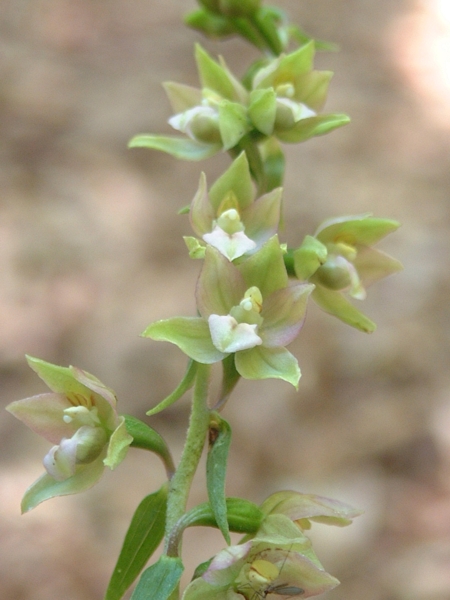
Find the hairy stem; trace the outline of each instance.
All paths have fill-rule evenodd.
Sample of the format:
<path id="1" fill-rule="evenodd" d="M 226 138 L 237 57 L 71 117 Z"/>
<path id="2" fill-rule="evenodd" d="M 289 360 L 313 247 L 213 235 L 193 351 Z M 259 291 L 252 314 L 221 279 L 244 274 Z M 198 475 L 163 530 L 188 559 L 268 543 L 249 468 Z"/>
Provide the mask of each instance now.
<path id="1" fill-rule="evenodd" d="M 177 522 L 185 512 L 191 484 L 201 456 L 208 431 L 210 411 L 207 404 L 209 381 L 211 369 L 210 365 L 198 364 L 194 389 L 191 415 L 185 444 L 179 465 L 171 480 L 168 498 L 165 545 L 165 552 L 170 556 L 177 556 L 179 551 L 178 544 L 175 548 L 171 543 L 171 533 Z"/>

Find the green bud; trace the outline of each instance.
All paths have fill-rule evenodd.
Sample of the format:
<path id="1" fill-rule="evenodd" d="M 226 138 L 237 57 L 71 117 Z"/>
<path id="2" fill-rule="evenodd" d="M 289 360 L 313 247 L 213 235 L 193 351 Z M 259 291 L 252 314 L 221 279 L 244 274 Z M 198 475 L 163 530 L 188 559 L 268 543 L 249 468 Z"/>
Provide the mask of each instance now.
<path id="1" fill-rule="evenodd" d="M 219 4 L 221 13 L 229 17 L 247 17 L 253 15 L 260 6 L 261 4 L 261 0 L 219 0 L 218 4 Z"/>
<path id="2" fill-rule="evenodd" d="M 214 37 L 218 38 L 228 36 L 236 32 L 231 20 L 219 14 L 201 9 L 192 12 L 185 16 L 184 20 L 186 25 L 201 32 L 210 37 Z"/>

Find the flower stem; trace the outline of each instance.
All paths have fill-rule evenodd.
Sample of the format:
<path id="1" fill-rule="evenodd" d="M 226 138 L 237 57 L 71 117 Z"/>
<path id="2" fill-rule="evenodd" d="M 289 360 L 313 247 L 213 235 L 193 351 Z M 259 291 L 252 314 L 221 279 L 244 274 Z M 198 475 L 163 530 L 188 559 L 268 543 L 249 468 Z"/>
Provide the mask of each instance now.
<path id="1" fill-rule="evenodd" d="M 191 415 L 185 444 L 179 465 L 171 480 L 169 489 L 166 521 L 165 552 L 170 556 L 178 556 L 179 548 L 170 544 L 172 531 L 178 521 L 185 512 L 191 484 L 201 456 L 208 431 L 210 412 L 207 403 L 210 374 L 211 369 L 210 365 L 198 364 L 194 389 Z"/>

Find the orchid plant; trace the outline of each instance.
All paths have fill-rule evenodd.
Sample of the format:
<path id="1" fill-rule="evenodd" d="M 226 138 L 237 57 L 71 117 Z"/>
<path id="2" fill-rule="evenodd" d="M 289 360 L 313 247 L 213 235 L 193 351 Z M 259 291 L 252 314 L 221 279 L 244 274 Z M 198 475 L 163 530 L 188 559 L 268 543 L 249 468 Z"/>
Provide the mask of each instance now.
<path id="1" fill-rule="evenodd" d="M 194 235 L 184 237 L 190 257 L 202 262 L 195 293 L 198 315 L 170 317 L 149 324 L 142 336 L 175 344 L 189 359 L 184 377 L 172 393 L 147 412 L 149 416 L 167 408 L 192 388 L 192 411 L 180 464 L 175 466 L 164 438 L 145 422 L 129 415 L 118 415 L 116 394 L 91 374 L 74 367 L 60 367 L 29 356 L 27 361 L 52 391 L 9 404 L 7 410 L 54 445 L 43 459 L 45 473 L 26 491 L 22 504 L 23 513 L 54 497 L 81 492 L 95 484 L 107 466 L 113 470 L 125 457 L 130 446 L 152 451 L 162 459 L 168 482 L 142 500 L 133 517 L 104 600 L 119 600 L 139 576 L 132 600 L 263 600 L 267 597 L 307 598 L 327 592 L 339 583 L 321 564 L 306 533 L 314 522 L 345 527 L 361 512 L 339 501 L 294 491 L 279 491 L 258 505 L 247 499 L 226 497 L 225 480 L 231 430 L 222 413 L 240 378 L 253 380 L 277 378 L 298 388 L 301 372 L 296 358 L 287 348 L 302 329 L 309 299 L 345 323 L 364 332 L 374 332 L 375 324 L 352 303 L 365 299 L 367 286 L 401 268 L 400 263 L 372 246 L 400 225 L 395 221 L 366 214 L 329 219 L 291 249 L 279 240 L 285 163 L 281 143 L 298 143 L 345 125 L 350 119 L 345 114 L 321 114 L 332 73 L 313 69 L 315 49 L 331 49 L 331 44 L 314 40 L 291 22 L 279 8 L 263 6 L 261 0 L 199 0 L 199 9 L 186 16 L 186 23 L 210 37 L 223 38 L 238 34 L 261 51 L 262 57 L 249 66 L 242 78 L 233 74 L 222 58 L 214 59 L 198 44 L 195 51 L 200 88 L 172 82 L 164 84 L 174 115 L 168 119 L 177 135 L 140 134 L 131 140 L 130 147 L 142 147 L 165 152 L 178 159 L 198 161 L 223 151 L 229 153 L 232 163 L 210 187 L 203 172 L 191 204 L 179 211 L 188 215 Z M 194 526 L 213 526 L 222 532 L 225 548 L 199 566 L 184 591 L 179 588 L 183 568 L 181 548 L 184 529 Z M 208 439 L 205 502 L 187 511 L 188 492 Z M 220 363 L 224 375 L 218 397 L 210 399 L 209 387 L 212 365 Z M 145 568 L 162 540 L 165 547 L 160 557 Z M 240 542 L 231 544 L 230 531 L 242 534 Z"/>

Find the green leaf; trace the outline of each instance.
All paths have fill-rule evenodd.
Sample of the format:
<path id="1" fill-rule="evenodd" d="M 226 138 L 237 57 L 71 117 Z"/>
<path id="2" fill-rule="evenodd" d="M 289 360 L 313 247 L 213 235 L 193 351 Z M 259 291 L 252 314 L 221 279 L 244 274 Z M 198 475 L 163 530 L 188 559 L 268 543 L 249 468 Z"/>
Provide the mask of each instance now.
<path id="1" fill-rule="evenodd" d="M 158 321 L 149 325 L 145 331 L 141 334 L 144 337 L 149 337 L 157 341 L 167 341 L 175 344 L 192 359 L 203 364 L 211 364 L 222 360 L 227 355 L 216 349 L 212 342 L 208 324 L 203 318 L 197 317 L 175 317 Z"/>
<path id="2" fill-rule="evenodd" d="M 184 376 L 182 380 L 175 390 L 155 407 L 145 413 L 149 416 L 155 415 L 174 403 L 184 395 L 192 386 L 194 382 L 197 369 L 197 362 L 190 360 Z"/>
<path id="3" fill-rule="evenodd" d="M 165 441 L 159 433 L 140 420 L 130 415 L 124 415 L 127 432 L 133 437 L 131 447 L 141 448 L 155 453 L 161 458 L 170 474 L 174 473 L 174 467 L 172 458 L 168 447 Z M 175 392 L 182 385 L 180 384 Z"/>
<path id="4" fill-rule="evenodd" d="M 296 123 L 294 127 L 290 129 L 276 132 L 276 135 L 280 141 L 287 143 L 297 143 L 305 141 L 315 136 L 323 135 L 350 122 L 350 118 L 344 114 L 331 114 L 329 115 L 324 115 L 302 119 Z"/>
<path id="5" fill-rule="evenodd" d="M 261 525 L 264 515 L 260 508 L 255 504 L 245 499 L 240 498 L 226 497 L 227 518 L 230 531 L 240 533 L 252 534 L 256 533 Z M 177 524 L 177 528 L 182 531 L 189 527 L 196 526 L 218 527 L 216 519 L 209 501 L 196 506 L 183 515 Z"/>
<path id="6" fill-rule="evenodd" d="M 210 429 L 210 444 L 207 458 L 206 471 L 208 496 L 217 525 L 222 533 L 228 545 L 231 543 L 227 518 L 227 508 L 225 496 L 225 486 L 226 470 L 228 455 L 231 439 L 231 428 L 227 421 L 220 417 L 218 413 L 211 414 Z"/>
<path id="7" fill-rule="evenodd" d="M 342 321 L 363 332 L 368 333 L 372 333 L 376 328 L 376 324 L 367 317 L 348 301 L 346 297 L 341 293 L 336 291 L 330 290 L 318 285 L 313 292 L 311 296 L 314 300 L 322 309 L 338 318 Z"/>
<path id="8" fill-rule="evenodd" d="M 235 359 L 236 367 L 243 378 L 250 379 L 256 379 L 277 378 L 291 383 L 296 389 L 301 375 L 297 360 L 286 348 L 268 348 L 263 346 L 259 346 L 249 350 L 245 350 L 235 353 Z"/>
<path id="9" fill-rule="evenodd" d="M 156 563 L 144 571 L 131 597 L 131 600 L 168 600 L 171 594 L 177 586 L 181 577 L 184 568 L 180 558 L 176 558 L 163 555 Z"/>
<path id="10" fill-rule="evenodd" d="M 198 142 L 189 138 L 183 138 L 175 136 L 167 136 L 147 134 L 139 134 L 131 139 L 128 145 L 129 148 L 146 148 L 165 152 L 178 159 L 183 160 L 199 161 L 211 157 L 222 149 L 221 144 L 206 144 Z"/>
<path id="11" fill-rule="evenodd" d="M 167 497 L 167 483 L 160 490 L 144 498 L 139 505 L 134 514 L 129 527 L 116 565 L 108 586 L 104 600 L 119 600 L 134 581 L 163 538 L 164 533 Z M 151 597 L 156 599 L 156 595 Z"/>

